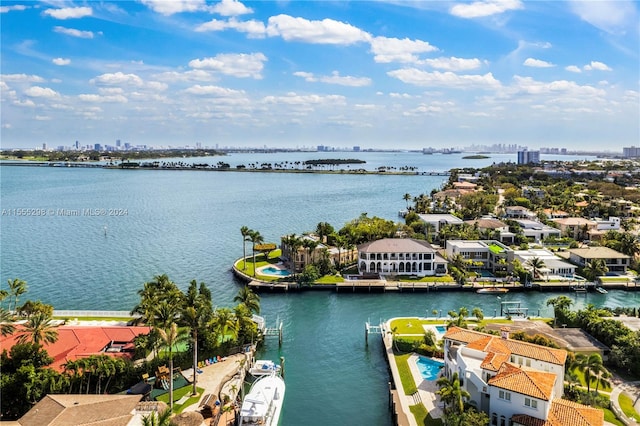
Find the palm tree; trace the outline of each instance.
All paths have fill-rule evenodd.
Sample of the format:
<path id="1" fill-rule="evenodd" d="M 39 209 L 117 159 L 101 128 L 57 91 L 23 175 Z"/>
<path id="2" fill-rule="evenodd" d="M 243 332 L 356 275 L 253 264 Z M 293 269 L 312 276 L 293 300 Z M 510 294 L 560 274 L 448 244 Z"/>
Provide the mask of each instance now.
<path id="1" fill-rule="evenodd" d="M 601 276 L 606 274 L 609 270 L 604 260 L 602 259 L 591 259 L 586 265 L 583 269 L 583 275 L 590 281 L 595 281 Z"/>
<path id="2" fill-rule="evenodd" d="M 470 398 L 470 394 L 465 390 L 461 388 L 457 372 L 454 372 L 450 381 L 446 376 L 444 376 L 438 379 L 435 383 L 439 386 L 439 390 L 434 393 L 440 395 L 441 399 L 445 405 L 445 411 L 452 412 L 460 414 L 464 412 L 464 399 Z"/>
<path id="3" fill-rule="evenodd" d="M 564 319 L 568 310 L 573 303 L 573 301 L 567 296 L 562 295 L 555 298 L 548 299 L 546 303 L 547 306 L 553 306 L 554 310 L 554 327 L 556 324 L 556 320 L 559 316 Z"/>
<path id="4" fill-rule="evenodd" d="M 0 308 L 0 335 L 5 336 L 13 334 L 15 330 L 15 326 L 13 325 L 15 318 L 13 314 L 9 311 L 4 309 L 5 308 Z"/>
<path id="5" fill-rule="evenodd" d="M 24 326 L 24 330 L 19 333 L 17 341 L 22 344 L 29 341 L 37 345 L 55 343 L 58 339 L 58 332 L 52 322 L 52 318 L 44 312 L 38 312 L 28 319 Z"/>
<path id="6" fill-rule="evenodd" d="M 255 293 L 248 286 L 244 286 L 239 290 L 238 294 L 234 297 L 233 301 L 238 302 L 245 305 L 251 313 L 260 314 L 260 297 Z"/>
<path id="7" fill-rule="evenodd" d="M 12 280 L 8 278 L 9 291 L 9 295 L 13 297 L 13 311 L 17 308 L 19 297 L 27 291 L 27 285 L 26 281 L 17 278 Z M 12 311 L 11 303 L 10 301 L 8 309 Z"/>
<path id="8" fill-rule="evenodd" d="M 412 198 L 412 197 L 409 193 L 405 193 L 403 197 L 403 199 L 406 203 L 407 210 L 409 210 L 409 202 Z"/>
<path id="9" fill-rule="evenodd" d="M 461 307 L 458 312 L 452 310 L 447 313 L 451 318 L 447 326 L 456 326 L 466 328 L 466 318 L 469 314 L 467 307 Z"/>
<path id="10" fill-rule="evenodd" d="M 193 362 L 192 367 L 194 374 L 192 395 L 197 395 L 197 374 L 198 352 L 198 332 L 200 328 L 204 328 L 212 317 L 213 312 L 211 303 L 210 294 L 205 291 L 198 291 L 196 280 L 192 280 L 184 300 L 184 305 L 181 311 L 180 318 L 182 324 L 189 327 L 191 333 L 193 352 Z M 203 282 L 201 283 L 201 290 L 206 288 Z"/>
<path id="11" fill-rule="evenodd" d="M 599 381 L 599 376 L 604 375 L 609 378 L 610 373 L 604 368 L 602 357 L 597 352 L 589 355 L 579 354 L 576 358 L 574 365 L 574 368 L 576 368 L 584 374 L 588 393 L 590 392 L 590 384 L 592 379 L 596 379 L 597 384 Z M 606 380 L 602 383 L 606 382 Z"/>
<path id="12" fill-rule="evenodd" d="M 145 283 L 142 289 L 137 292 L 140 297 L 140 302 L 131 310 L 131 315 L 137 315 L 136 322 L 155 326 L 159 319 L 161 322 L 163 317 L 167 319 L 169 311 L 165 311 L 159 310 L 159 305 L 164 301 L 168 305 L 175 307 L 181 306 L 183 294 L 174 282 L 172 282 L 166 274 L 155 276 L 152 281 Z M 162 316 L 158 319 L 158 315 Z"/>
<path id="13" fill-rule="evenodd" d="M 184 341 L 186 337 L 183 330 L 179 330 L 176 323 L 172 322 L 167 329 L 158 329 L 161 339 L 168 348 L 169 354 L 169 390 L 170 410 L 173 411 L 173 347 L 178 343 Z M 194 370 L 194 376 L 196 373 Z"/>
<path id="14" fill-rule="evenodd" d="M 472 311 L 472 315 L 476 318 L 478 322 L 482 321 L 484 317 L 482 309 L 478 307 L 474 307 Z"/>
<path id="15" fill-rule="evenodd" d="M 221 308 L 215 311 L 214 316 L 212 323 L 212 326 L 219 336 L 221 336 L 222 342 L 226 341 L 226 336 L 229 332 L 234 340 L 237 333 L 236 324 L 233 312 L 228 308 Z"/>
<path id="16" fill-rule="evenodd" d="M 334 232 L 334 229 L 332 225 L 327 222 L 319 222 L 317 225 L 316 229 L 316 233 L 319 237 L 321 241 L 326 242 L 325 238 Z"/>
<path id="17" fill-rule="evenodd" d="M 254 279 L 256 276 L 256 267 L 255 252 L 256 252 L 255 248 L 256 244 L 260 244 L 264 242 L 264 240 L 259 231 L 251 231 L 249 235 L 250 242 L 252 243 L 253 265 L 253 273 Z"/>
<path id="18" fill-rule="evenodd" d="M 546 266 L 543 260 L 538 257 L 531 257 L 527 262 L 527 264 L 531 269 L 533 280 L 535 280 L 540 274 L 540 270 Z"/>
<path id="19" fill-rule="evenodd" d="M 171 426 L 171 418 L 172 412 L 169 408 L 158 414 L 155 410 L 151 412 L 147 415 L 142 417 L 142 422 L 143 426 Z"/>
<path id="20" fill-rule="evenodd" d="M 249 238 L 253 231 L 251 230 L 246 226 L 242 226 L 240 229 L 241 234 L 243 239 L 243 270 L 246 270 L 246 242 L 251 240 Z"/>
<path id="21" fill-rule="evenodd" d="M 296 259 L 298 255 L 298 250 L 302 247 L 303 243 L 301 239 L 294 234 L 290 234 L 286 239 L 285 244 L 289 247 L 290 269 L 295 275 L 296 271 Z"/>
<path id="22" fill-rule="evenodd" d="M 305 261 L 305 266 L 313 263 L 313 253 L 319 244 L 318 242 L 309 238 L 305 238 L 302 242 L 303 247 L 307 250 L 307 255 Z"/>

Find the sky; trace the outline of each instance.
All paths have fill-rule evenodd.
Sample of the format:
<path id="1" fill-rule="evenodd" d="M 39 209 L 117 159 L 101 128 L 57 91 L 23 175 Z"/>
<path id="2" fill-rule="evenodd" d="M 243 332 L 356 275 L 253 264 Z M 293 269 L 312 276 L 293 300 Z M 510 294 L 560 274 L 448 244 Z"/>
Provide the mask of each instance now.
<path id="1" fill-rule="evenodd" d="M 594 1 L 523 1 L 519 0 L 437 1 L 259 1 L 255 2 L 190 0 L 88 1 L 1 1 L 0 6 L 1 148 L 25 148 L 99 144 L 114 145 L 116 140 L 133 145 L 227 147 L 263 147 L 298 148 L 324 145 L 338 148 L 407 149 L 462 147 L 471 145 L 514 144 L 531 147 L 564 147 L 571 150 L 621 151 L 623 146 L 640 146 L 640 2 L 624 0 Z"/>

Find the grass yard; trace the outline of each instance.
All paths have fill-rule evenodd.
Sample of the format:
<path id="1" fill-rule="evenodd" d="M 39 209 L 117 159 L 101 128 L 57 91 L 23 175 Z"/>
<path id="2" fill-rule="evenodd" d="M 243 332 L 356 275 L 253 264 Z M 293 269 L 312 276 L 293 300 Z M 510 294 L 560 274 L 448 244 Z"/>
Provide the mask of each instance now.
<path id="1" fill-rule="evenodd" d="M 316 284 L 332 284 L 344 282 L 344 278 L 342 276 L 334 275 L 326 275 L 322 277 L 315 281 Z"/>
<path id="2" fill-rule="evenodd" d="M 618 400 L 620 407 L 625 415 L 630 418 L 634 418 L 636 422 L 640 422 L 640 414 L 635 411 L 634 407 L 634 403 L 631 397 L 625 393 L 621 393 Z"/>
<path id="3" fill-rule="evenodd" d="M 576 368 L 575 368 L 570 371 L 575 374 L 579 381 L 581 385 L 582 386 L 586 387 L 587 386 L 585 378 L 584 373 Z M 610 393 L 612 390 L 611 386 L 603 386 L 601 385 L 598 389 L 598 391 L 601 391 L 605 392 Z M 596 387 L 596 382 L 595 380 L 591 380 L 590 387 L 591 391 L 594 391 Z"/>
<path id="4" fill-rule="evenodd" d="M 604 421 L 613 424 L 617 426 L 625 426 L 615 415 L 613 411 L 609 410 L 610 409 L 603 408 L 604 414 Z"/>
<path id="5" fill-rule="evenodd" d="M 402 355 L 396 355 L 394 356 L 400 377 L 403 390 L 404 390 L 405 395 L 411 395 L 417 391 L 417 388 L 412 374 L 409 368 L 408 363 L 408 359 L 411 354 L 404 354 Z"/>
<path id="6" fill-rule="evenodd" d="M 417 405 L 409 406 L 411 412 L 415 418 L 416 422 L 419 426 L 442 426 L 443 424 L 442 420 L 432 418 L 422 403 Z"/>
<path id="7" fill-rule="evenodd" d="M 424 282 L 443 283 L 454 282 L 455 280 L 449 275 L 438 277 L 430 276 L 419 278 L 421 277 L 415 277 L 403 276 L 397 277 L 398 281 L 405 282 Z"/>
<path id="8" fill-rule="evenodd" d="M 198 395 L 193 397 L 188 398 L 183 404 L 176 404 L 176 401 L 178 401 L 182 398 L 191 394 L 193 387 L 190 385 L 174 390 L 174 396 L 173 394 L 174 404 L 173 412 L 178 415 L 186 408 L 198 402 L 204 391 L 204 388 L 196 387 Z M 169 403 L 169 392 L 158 397 L 157 396 L 157 400 L 162 402 Z"/>

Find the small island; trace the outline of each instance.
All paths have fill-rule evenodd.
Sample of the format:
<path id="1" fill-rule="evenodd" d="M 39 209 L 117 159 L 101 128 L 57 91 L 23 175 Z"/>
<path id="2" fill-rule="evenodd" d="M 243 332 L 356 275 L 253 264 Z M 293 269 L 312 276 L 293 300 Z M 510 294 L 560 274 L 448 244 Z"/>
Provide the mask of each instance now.
<path id="1" fill-rule="evenodd" d="M 486 159 L 490 158 L 489 156 L 480 154 L 474 154 L 476 155 L 463 156 L 462 159 Z"/>

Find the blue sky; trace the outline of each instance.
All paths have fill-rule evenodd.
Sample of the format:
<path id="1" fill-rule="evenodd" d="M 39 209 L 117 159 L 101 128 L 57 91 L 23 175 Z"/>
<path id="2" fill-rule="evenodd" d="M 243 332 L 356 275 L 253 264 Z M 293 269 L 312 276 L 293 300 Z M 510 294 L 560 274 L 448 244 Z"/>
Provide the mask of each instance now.
<path id="1" fill-rule="evenodd" d="M 115 144 L 116 138 L 133 145 L 180 146 L 304 147 L 317 146 L 414 149 L 500 143 L 539 147 L 618 151 L 640 141 L 640 4 L 636 1 L 554 1 L 484 0 L 469 2 L 447 1 L 268 1 L 143 0 L 137 1 L 100 1 L 0 2 L 1 34 L 1 148 L 71 145 Z"/>

